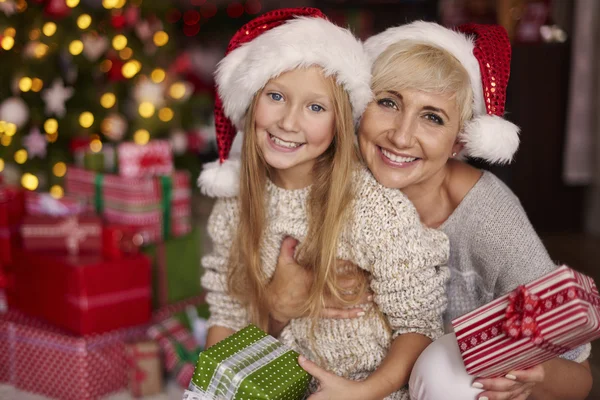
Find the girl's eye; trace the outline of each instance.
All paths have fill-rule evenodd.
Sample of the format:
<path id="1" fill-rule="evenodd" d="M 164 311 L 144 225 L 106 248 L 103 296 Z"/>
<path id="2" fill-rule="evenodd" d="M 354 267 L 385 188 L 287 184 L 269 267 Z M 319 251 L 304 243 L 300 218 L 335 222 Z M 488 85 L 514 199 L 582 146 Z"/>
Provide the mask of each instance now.
<path id="1" fill-rule="evenodd" d="M 271 99 L 275 101 L 279 101 L 283 100 L 283 96 L 281 94 L 277 93 L 268 93 L 268 95 Z"/>
<path id="2" fill-rule="evenodd" d="M 436 114 L 432 113 L 429 113 L 425 115 L 425 118 L 431 121 L 436 124 L 440 125 L 444 125 L 444 123 L 443 119 Z"/>
<path id="3" fill-rule="evenodd" d="M 378 106 L 379 105 L 388 108 L 392 108 L 396 110 L 398 110 L 397 104 L 391 99 L 387 98 L 384 98 L 377 101 Z"/>
<path id="4" fill-rule="evenodd" d="M 321 106 L 317 104 L 312 104 L 308 107 L 312 110 L 311 111 L 319 113 L 320 112 L 324 111 L 324 108 Z"/>

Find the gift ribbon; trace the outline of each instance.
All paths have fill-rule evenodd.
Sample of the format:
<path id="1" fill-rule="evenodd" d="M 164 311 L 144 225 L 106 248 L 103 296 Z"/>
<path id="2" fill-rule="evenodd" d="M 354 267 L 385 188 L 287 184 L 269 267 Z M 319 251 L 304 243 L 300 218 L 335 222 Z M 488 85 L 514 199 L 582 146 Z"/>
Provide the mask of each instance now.
<path id="1" fill-rule="evenodd" d="M 95 188 L 94 192 L 95 196 L 95 203 L 94 201 L 96 213 L 98 215 L 102 215 L 104 209 L 103 196 L 102 190 L 104 181 L 104 174 L 98 172 L 95 176 L 94 182 Z"/>
<path id="2" fill-rule="evenodd" d="M 78 254 L 80 243 L 84 241 L 87 236 L 100 236 L 101 232 L 100 226 L 94 223 L 87 223 L 80 224 L 76 216 L 72 216 L 67 218 L 58 225 L 40 225 L 28 224 L 22 226 L 21 231 L 24 238 L 33 238 L 38 239 L 47 238 L 64 237 L 66 246 L 70 254 Z"/>
<path id="3" fill-rule="evenodd" d="M 138 364 L 141 359 L 149 359 L 158 357 L 157 352 L 144 352 L 140 351 L 134 346 L 132 346 L 131 349 L 130 357 L 128 357 L 128 362 L 129 366 L 133 369 L 133 391 L 135 396 L 141 396 L 141 385 L 148 376 L 147 372 Z"/>

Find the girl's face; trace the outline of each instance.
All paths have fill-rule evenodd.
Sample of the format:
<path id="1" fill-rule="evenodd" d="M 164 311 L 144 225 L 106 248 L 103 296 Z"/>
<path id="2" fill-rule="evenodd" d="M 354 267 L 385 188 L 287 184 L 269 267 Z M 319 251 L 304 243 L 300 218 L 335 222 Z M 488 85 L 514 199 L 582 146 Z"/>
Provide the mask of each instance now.
<path id="1" fill-rule="evenodd" d="M 318 67 L 311 67 L 287 72 L 269 81 L 259 96 L 255 110 L 255 128 L 257 136 L 257 142 L 267 163 L 274 171 L 273 178 L 276 185 L 291 189 L 305 187 L 311 184 L 311 172 L 316 159 L 327 150 L 333 140 L 335 123 L 333 103 L 327 81 Z"/>
<path id="2" fill-rule="evenodd" d="M 359 129 L 359 145 L 363 158 L 376 179 L 386 187 L 401 189 L 411 198 L 411 191 L 416 190 L 431 179 L 441 174 L 446 163 L 451 154 L 460 150 L 460 145 L 457 141 L 459 126 L 459 111 L 455 99 L 449 95 L 428 93 L 416 90 L 407 89 L 399 92 L 385 92 L 377 94 L 375 99 L 368 107 L 363 115 Z"/>

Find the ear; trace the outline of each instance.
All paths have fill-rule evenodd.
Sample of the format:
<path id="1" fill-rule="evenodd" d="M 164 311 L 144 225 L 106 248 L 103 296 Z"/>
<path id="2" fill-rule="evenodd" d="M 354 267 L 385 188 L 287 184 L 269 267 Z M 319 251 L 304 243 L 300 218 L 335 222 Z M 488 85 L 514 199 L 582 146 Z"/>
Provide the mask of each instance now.
<path id="1" fill-rule="evenodd" d="M 452 147 L 452 154 L 457 153 L 455 154 L 460 154 L 462 151 L 464 147 L 464 143 L 461 141 L 460 141 L 458 137 L 457 138 L 455 141 L 455 142 Z"/>

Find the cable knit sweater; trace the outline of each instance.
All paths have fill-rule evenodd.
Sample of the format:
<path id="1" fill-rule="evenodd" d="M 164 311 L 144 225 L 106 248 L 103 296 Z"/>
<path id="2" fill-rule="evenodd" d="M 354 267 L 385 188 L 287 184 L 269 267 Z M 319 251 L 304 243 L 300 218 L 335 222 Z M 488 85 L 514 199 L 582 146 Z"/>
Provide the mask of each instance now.
<path id="1" fill-rule="evenodd" d="M 356 380 L 363 380 L 376 369 L 385 357 L 393 339 L 400 334 L 412 332 L 422 334 L 436 340 L 443 332 L 442 314 L 446 306 L 445 286 L 449 273 L 446 265 L 449 249 L 447 236 L 440 231 L 426 228 L 421 224 L 415 208 L 400 191 L 382 187 L 362 165 L 353 175 L 355 198 L 352 204 L 352 214 L 339 240 L 338 258 L 350 261 L 372 274 L 370 283 L 376 305 L 387 321 L 372 307 L 363 317 L 349 320 L 321 319 L 316 326 L 314 343 L 310 339 L 311 320 L 303 318 L 292 320 L 281 334 L 280 340 L 308 358 L 341 376 Z M 248 323 L 248 316 L 243 306 L 227 293 L 227 263 L 239 216 L 237 198 L 218 199 L 208 222 L 208 230 L 214 244 L 213 252 L 202 259 L 205 273 L 202 279 L 211 313 L 208 326 L 220 325 L 237 331 Z M 268 181 L 266 205 L 267 219 L 261 251 L 264 273 L 271 278 L 275 270 L 281 242 L 287 235 L 302 241 L 308 232 L 307 201 L 310 189 L 285 190 Z M 403 389 L 387 399 L 408 399 L 407 391 Z M 393 331 L 387 329 L 386 321 Z"/>
<path id="2" fill-rule="evenodd" d="M 449 330 L 451 320 L 485 304 L 500 296 L 553 270 L 557 267 L 550 257 L 539 237 L 536 233 L 518 199 L 507 186 L 491 173 L 485 171 L 480 179 L 465 197 L 456 209 L 442 225 L 440 229 L 448 235 L 451 242 L 449 264 L 451 275 L 447 288 L 448 307 L 444 316 L 445 324 Z M 578 362 L 582 362 L 589 357 L 591 346 L 587 344 L 565 354 L 561 357 Z"/>

